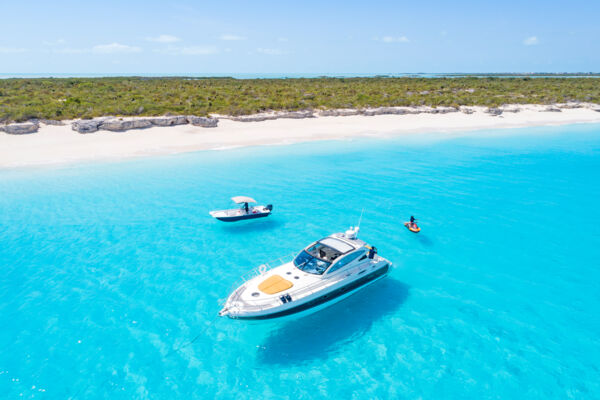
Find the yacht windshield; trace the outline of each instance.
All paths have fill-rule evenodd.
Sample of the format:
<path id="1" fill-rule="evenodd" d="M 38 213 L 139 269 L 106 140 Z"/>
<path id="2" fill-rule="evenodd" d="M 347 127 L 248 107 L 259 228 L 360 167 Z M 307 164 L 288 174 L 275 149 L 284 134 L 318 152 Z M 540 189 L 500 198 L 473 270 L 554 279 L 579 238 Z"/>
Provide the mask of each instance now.
<path id="1" fill-rule="evenodd" d="M 295 266 L 302 270 L 302 271 L 314 274 L 322 275 L 335 259 L 336 259 L 343 254 L 338 250 L 321 242 L 317 242 L 299 254 L 294 261 Z"/>
<path id="2" fill-rule="evenodd" d="M 311 255 L 304 250 L 294 259 L 294 263 L 297 268 L 307 273 L 322 275 L 327 269 L 331 263 L 319 259 Z"/>

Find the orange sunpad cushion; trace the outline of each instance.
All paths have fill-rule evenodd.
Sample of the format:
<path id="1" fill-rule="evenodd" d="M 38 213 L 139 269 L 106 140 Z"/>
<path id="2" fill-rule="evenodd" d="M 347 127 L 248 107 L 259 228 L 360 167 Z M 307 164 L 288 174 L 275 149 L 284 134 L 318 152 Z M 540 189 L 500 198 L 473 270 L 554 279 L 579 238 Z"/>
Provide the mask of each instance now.
<path id="1" fill-rule="evenodd" d="M 288 289 L 294 285 L 289 281 L 278 275 L 273 275 L 259 284 L 258 289 L 267 294 L 275 294 Z"/>

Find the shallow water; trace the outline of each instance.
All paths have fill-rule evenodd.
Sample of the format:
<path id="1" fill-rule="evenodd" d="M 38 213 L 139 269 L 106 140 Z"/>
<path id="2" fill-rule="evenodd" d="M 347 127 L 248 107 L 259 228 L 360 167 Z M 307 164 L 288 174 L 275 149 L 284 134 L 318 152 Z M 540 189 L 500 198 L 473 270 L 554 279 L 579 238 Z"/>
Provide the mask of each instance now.
<path id="1" fill-rule="evenodd" d="M 445 140 L 433 134 L 410 138 L 327 142 L 200 153 L 122 162 L 0 172 L 0 391 L 0 398 L 94 399 L 169 398 L 461 398 L 600 398 L 600 211 L 600 124 L 477 133 Z M 338 304 L 307 317 L 258 324 L 215 318 L 220 302 L 240 275 L 259 264 L 296 251 L 313 240 L 356 224 L 364 207 L 360 236 L 378 247 L 380 254 L 394 262 L 390 276 Z M 208 210 L 227 206 L 230 195 L 249 194 L 261 202 L 275 204 L 273 217 L 229 225 L 210 219 Z M 410 233 L 401 225 L 412 213 L 420 219 L 421 234 Z"/>

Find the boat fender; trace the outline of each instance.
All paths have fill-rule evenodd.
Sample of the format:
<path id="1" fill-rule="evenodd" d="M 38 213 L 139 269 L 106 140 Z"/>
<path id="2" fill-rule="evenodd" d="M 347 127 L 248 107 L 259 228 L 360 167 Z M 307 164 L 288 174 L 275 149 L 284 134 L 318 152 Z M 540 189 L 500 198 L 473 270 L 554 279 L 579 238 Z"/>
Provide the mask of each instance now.
<path id="1" fill-rule="evenodd" d="M 259 272 L 262 276 L 263 275 L 266 273 L 267 269 L 266 265 L 263 264 L 259 266 Z"/>
<path id="2" fill-rule="evenodd" d="M 286 298 L 287 302 L 291 302 L 292 300 L 291 296 L 288 294 L 286 294 L 285 297 Z"/>
<path id="3" fill-rule="evenodd" d="M 283 296 L 281 296 L 280 299 L 284 304 L 288 302 L 288 301 L 285 295 Z"/>

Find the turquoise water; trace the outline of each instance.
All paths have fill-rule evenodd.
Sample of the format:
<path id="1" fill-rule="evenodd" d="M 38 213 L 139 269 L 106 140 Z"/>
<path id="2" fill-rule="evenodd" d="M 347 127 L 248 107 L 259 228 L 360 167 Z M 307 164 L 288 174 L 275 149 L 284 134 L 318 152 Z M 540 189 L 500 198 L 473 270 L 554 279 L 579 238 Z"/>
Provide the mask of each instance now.
<path id="1" fill-rule="evenodd" d="M 0 172 L 0 398 L 85 399 L 254 398 L 291 399 L 318 398 L 351 399 L 398 398 L 539 399 L 600 398 L 600 167 L 600 124 L 491 132 L 441 141 L 436 134 L 411 138 L 326 142 L 199 153 L 122 162 Z M 299 249 L 313 240 L 356 223 L 364 206 L 361 235 L 396 265 L 389 276 L 335 306 L 301 319 L 254 324 L 215 317 L 234 280 L 251 268 Z M 227 206 L 230 195 L 246 194 L 275 205 L 272 218 L 235 224 L 218 223 L 207 215 L 208 210 Z M 401 225 L 412 213 L 421 220 L 422 232 L 415 236 Z"/>

